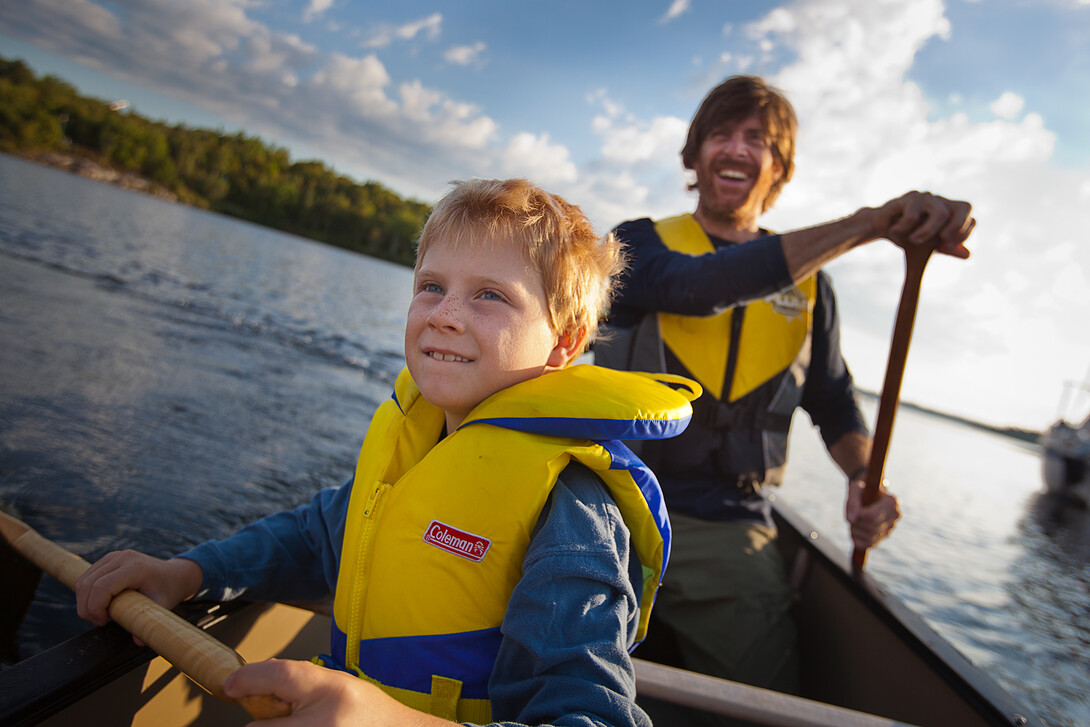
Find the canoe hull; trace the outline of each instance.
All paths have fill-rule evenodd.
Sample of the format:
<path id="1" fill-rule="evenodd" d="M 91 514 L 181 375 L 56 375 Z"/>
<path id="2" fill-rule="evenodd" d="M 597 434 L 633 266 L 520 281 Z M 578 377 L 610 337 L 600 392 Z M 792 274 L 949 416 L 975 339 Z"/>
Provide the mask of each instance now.
<path id="1" fill-rule="evenodd" d="M 966 727 L 973 725 L 1040 725 L 1044 724 L 890 593 L 886 592 L 865 573 L 853 572 L 849 558 L 789 508 L 779 504 L 776 511 L 785 562 L 790 565 L 798 602 L 796 617 L 800 629 L 803 688 L 805 697 L 912 724 Z"/>
<path id="2" fill-rule="evenodd" d="M 819 702 L 861 712 L 864 724 L 874 724 L 871 715 L 911 724 L 958 727 L 985 725 L 1044 725 L 902 604 L 863 573 L 852 573 L 848 558 L 788 508 L 777 505 L 780 541 L 798 598 L 797 618 L 801 637 L 803 696 L 818 702 L 775 704 L 776 693 L 758 694 L 739 714 L 762 713 L 766 704 L 791 713 L 791 719 L 772 718 L 752 724 L 829 724 Z M 128 724 L 151 727 L 245 725 L 250 719 L 243 709 L 212 698 L 147 649 L 135 647 L 128 635 L 112 624 L 88 632 L 0 672 L 0 724 L 78 727 L 88 724 Z M 271 657 L 307 659 L 328 648 L 330 618 L 283 604 L 188 605 L 193 611 L 186 617 L 234 648 L 249 662 Z M 702 683 L 702 688 L 720 703 L 730 702 L 726 709 L 739 709 L 732 683 Z M 650 670 L 636 663 L 641 695 L 680 692 L 674 686 L 648 682 Z M 634 656 L 669 663 L 669 659 L 641 648 Z M 836 724 L 857 724 L 838 718 Z M 672 722 L 656 721 L 658 727 Z"/>

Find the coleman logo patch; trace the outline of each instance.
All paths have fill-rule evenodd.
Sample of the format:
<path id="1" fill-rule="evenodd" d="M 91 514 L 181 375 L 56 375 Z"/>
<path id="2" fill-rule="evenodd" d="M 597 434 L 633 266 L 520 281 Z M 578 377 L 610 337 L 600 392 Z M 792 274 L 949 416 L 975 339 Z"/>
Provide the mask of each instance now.
<path id="1" fill-rule="evenodd" d="M 491 545 L 490 539 L 460 530 L 439 521 L 433 520 L 427 528 L 423 537 L 423 541 L 440 549 L 476 562 L 482 561 Z"/>

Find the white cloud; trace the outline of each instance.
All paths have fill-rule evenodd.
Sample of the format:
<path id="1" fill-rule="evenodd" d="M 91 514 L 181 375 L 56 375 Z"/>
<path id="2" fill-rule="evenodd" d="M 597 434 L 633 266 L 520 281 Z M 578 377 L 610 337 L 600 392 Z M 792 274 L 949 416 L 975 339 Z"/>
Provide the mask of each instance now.
<path id="1" fill-rule="evenodd" d="M 666 12 L 660 19 L 660 23 L 665 24 L 670 22 L 689 10 L 691 4 L 690 0 L 673 0 Z"/>
<path id="2" fill-rule="evenodd" d="M 12 30 L 35 33 L 42 20 L 52 21 L 51 33 L 41 39 L 43 47 L 56 51 L 71 50 L 68 42 L 76 39 L 86 31 L 98 37 L 116 39 L 122 35 L 122 24 L 119 18 L 108 9 L 88 0 L 34 0 L 30 5 L 10 3 L 0 4 L 0 17 Z M 77 54 L 78 49 L 82 44 L 76 44 Z"/>
<path id="3" fill-rule="evenodd" d="M 421 135 L 421 140 L 433 143 L 440 148 L 481 150 L 494 138 L 496 127 L 495 122 L 483 115 L 475 105 L 458 102 L 448 98 L 439 92 L 425 87 L 418 80 L 401 85 L 399 90 L 403 101 L 404 117 L 420 122 L 413 132 Z"/>
<path id="4" fill-rule="evenodd" d="M 655 162 L 677 156 L 683 145 L 689 122 L 670 116 L 654 117 L 650 122 L 641 122 L 634 119 L 615 120 L 611 121 L 602 118 L 596 119 L 594 128 L 603 138 L 601 149 L 604 159 L 615 163 L 636 164 L 643 162 Z"/>
<path id="5" fill-rule="evenodd" d="M 310 0 L 309 4 L 304 13 L 304 22 L 310 22 L 324 14 L 333 4 L 333 0 Z"/>
<path id="6" fill-rule="evenodd" d="M 512 138 L 503 153 L 500 165 L 504 176 L 525 176 L 543 187 L 550 188 L 555 186 L 574 183 L 577 178 L 577 170 L 575 164 L 571 161 L 568 149 L 561 145 L 552 143 L 548 134 L 535 135 L 523 131 Z"/>
<path id="7" fill-rule="evenodd" d="M 383 26 L 377 29 L 368 40 L 364 43 L 364 47 L 373 48 L 384 48 L 389 46 L 395 41 L 407 41 L 415 39 L 418 35 L 422 35 L 429 40 L 435 40 L 441 35 L 442 14 L 437 12 L 422 19 L 398 26 Z"/>
<path id="8" fill-rule="evenodd" d="M 484 42 L 477 42 L 471 45 L 454 46 L 445 51 L 443 55 L 444 59 L 448 62 L 457 65 L 466 66 L 478 61 L 487 47 Z"/>
<path id="9" fill-rule="evenodd" d="M 354 58 L 335 53 L 330 58 L 325 67 L 314 74 L 305 84 L 317 98 L 336 98 L 340 105 L 345 103 L 352 108 L 353 112 L 365 117 L 386 116 L 396 112 L 396 104 L 388 98 L 384 90 L 390 81 L 389 75 L 381 62 L 373 55 L 362 58 Z"/>
<path id="10" fill-rule="evenodd" d="M 795 13 L 785 7 L 778 7 L 771 11 L 763 19 L 747 25 L 747 33 L 749 37 L 756 39 L 762 39 L 773 33 L 789 33 L 795 30 L 797 26 Z M 826 11 L 833 15 L 844 17 L 836 5 L 829 5 Z"/>
<path id="11" fill-rule="evenodd" d="M 1077 298 L 1090 286 L 1090 248 L 1077 240 L 1081 191 L 1090 185 L 1085 173 L 1060 170 L 1051 164 L 1057 137 L 1033 111 L 1014 123 L 1025 102 L 1013 91 L 991 107 L 998 119 L 976 122 L 961 114 L 935 119 L 920 87 L 906 79 L 918 49 L 930 39 L 947 37 L 951 31 L 939 1 L 893 2 L 819 0 L 787 4 L 749 28 L 752 39 L 792 50 L 796 58 L 767 79 L 787 93 L 801 118 L 796 176 L 764 223 L 785 230 L 844 215 L 863 205 L 875 205 L 911 189 L 922 189 L 973 202 L 978 225 L 970 244 L 974 256 L 966 263 L 940 258 L 929 264 L 919 310 L 904 398 L 1000 423 L 1043 427 L 1047 422 L 1028 419 L 1041 408 L 1041 389 L 1015 383 L 1059 377 L 1065 361 L 1086 360 L 1070 337 L 1047 335 L 1079 305 Z M 903 257 L 886 243 L 855 251 L 831 264 L 841 306 L 845 353 L 860 383 L 873 389 L 881 385 L 891 325 L 903 274 Z M 1002 387 L 1011 396 L 967 398 L 966 381 L 981 387 Z M 1041 351 L 1039 371 L 1025 371 L 1026 349 Z"/>
<path id="12" fill-rule="evenodd" d="M 1012 119 L 1023 109 L 1025 102 L 1021 96 L 1012 92 L 1005 92 L 994 102 L 989 106 L 990 110 L 998 116 L 1005 119 Z"/>
<path id="13" fill-rule="evenodd" d="M 294 35 L 286 35 L 276 36 L 268 34 L 262 34 L 247 39 L 246 46 L 249 56 L 247 67 L 255 73 L 262 74 L 268 73 L 284 78 L 296 79 L 296 73 L 290 69 L 302 67 L 308 64 L 317 57 L 317 49 Z"/>

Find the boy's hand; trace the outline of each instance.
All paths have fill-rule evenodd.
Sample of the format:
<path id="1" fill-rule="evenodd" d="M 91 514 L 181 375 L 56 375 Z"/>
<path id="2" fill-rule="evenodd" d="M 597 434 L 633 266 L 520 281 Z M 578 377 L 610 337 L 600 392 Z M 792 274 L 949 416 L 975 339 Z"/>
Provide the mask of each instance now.
<path id="1" fill-rule="evenodd" d="M 429 727 L 454 723 L 412 709 L 398 702 L 370 683 L 346 673 L 329 669 L 307 662 L 272 659 L 245 665 L 229 677 L 224 686 L 225 694 L 236 699 L 248 696 L 272 694 L 291 705 L 292 715 L 278 719 L 275 724 L 285 727 L 337 727 L 341 726 L 366 727 L 385 725 L 392 727 Z"/>
<path id="2" fill-rule="evenodd" d="M 131 550 L 111 552 L 89 567 L 76 581 L 75 588 L 78 616 L 100 626 L 109 621 L 108 608 L 114 596 L 125 590 L 137 590 L 168 609 L 172 609 L 179 603 L 197 593 L 203 580 L 203 572 L 195 562 L 185 559 L 164 560 Z"/>

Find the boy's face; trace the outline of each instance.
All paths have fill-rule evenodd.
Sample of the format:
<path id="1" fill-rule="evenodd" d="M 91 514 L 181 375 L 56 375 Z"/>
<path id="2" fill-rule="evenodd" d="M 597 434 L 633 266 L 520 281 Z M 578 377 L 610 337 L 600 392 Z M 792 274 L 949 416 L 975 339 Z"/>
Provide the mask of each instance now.
<path id="1" fill-rule="evenodd" d="M 430 242 L 414 280 L 414 294 L 409 308 L 405 339 L 405 356 L 410 373 L 426 399 L 446 412 L 448 433 L 452 433 L 474 407 L 495 392 L 565 365 L 568 359 L 566 344 L 551 328 L 542 279 L 514 244 L 455 246 L 439 238 Z"/>

